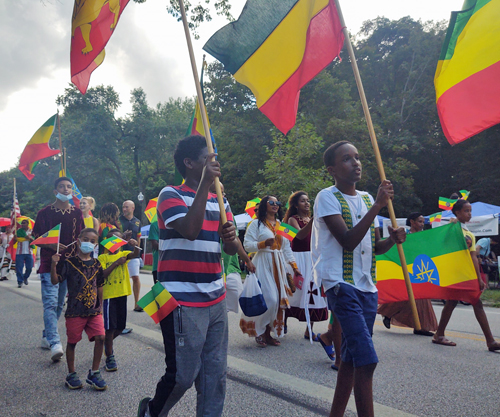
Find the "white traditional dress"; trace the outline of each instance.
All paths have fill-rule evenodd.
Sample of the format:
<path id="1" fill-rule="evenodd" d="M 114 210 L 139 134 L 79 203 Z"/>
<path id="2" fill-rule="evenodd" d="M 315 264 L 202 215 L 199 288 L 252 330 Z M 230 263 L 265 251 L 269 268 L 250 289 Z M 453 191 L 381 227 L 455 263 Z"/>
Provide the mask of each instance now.
<path id="1" fill-rule="evenodd" d="M 245 235 L 244 244 L 245 250 L 250 253 L 257 252 L 252 261 L 256 268 L 256 275 L 261 285 L 262 292 L 268 309 L 264 314 L 253 317 L 241 316 L 240 327 L 243 332 L 253 337 L 263 335 L 268 324 L 277 337 L 284 337 L 284 325 L 285 309 L 289 308 L 289 301 L 288 297 L 292 294 L 286 278 L 286 264 L 292 264 L 296 267 L 294 257 L 288 240 L 283 238 L 275 233 L 280 224 L 278 220 L 274 228 L 267 222 L 261 223 L 256 219 L 249 224 Z M 272 247 L 265 247 L 265 241 L 273 237 L 275 241 Z"/>

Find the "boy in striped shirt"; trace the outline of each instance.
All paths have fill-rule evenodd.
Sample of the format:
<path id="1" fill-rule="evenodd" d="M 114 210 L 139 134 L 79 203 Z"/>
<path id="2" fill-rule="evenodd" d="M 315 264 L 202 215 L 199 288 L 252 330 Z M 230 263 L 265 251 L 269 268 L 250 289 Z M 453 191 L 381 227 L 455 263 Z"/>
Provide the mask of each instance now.
<path id="1" fill-rule="evenodd" d="M 159 235 L 158 279 L 180 305 L 160 323 L 164 340 L 167 370 L 157 385 L 155 397 L 142 399 L 139 406 L 138 416 L 150 417 L 165 416 L 195 381 L 198 393 L 197 415 L 218 416 L 222 414 L 225 395 L 228 335 L 225 289 L 221 268 L 220 237 L 223 242 L 224 251 L 233 256 L 238 248 L 232 214 L 228 202 L 224 199 L 225 209 L 228 221 L 222 226 L 216 195 L 208 191 L 215 178 L 220 176 L 220 165 L 214 158 L 216 154 L 209 154 L 204 137 L 191 135 L 178 143 L 174 156 L 176 166 L 186 181 L 182 186 L 167 186 L 160 192 L 157 208 Z"/>

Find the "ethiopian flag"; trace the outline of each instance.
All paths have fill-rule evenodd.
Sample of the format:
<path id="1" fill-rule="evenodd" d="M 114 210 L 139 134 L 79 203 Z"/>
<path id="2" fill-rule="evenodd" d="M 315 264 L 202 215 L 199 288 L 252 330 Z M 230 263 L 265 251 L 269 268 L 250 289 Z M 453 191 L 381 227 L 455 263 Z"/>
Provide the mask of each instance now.
<path id="1" fill-rule="evenodd" d="M 475 304 L 481 294 L 476 273 L 472 261 L 461 227 L 460 223 L 455 223 L 444 226 L 407 235 L 406 241 L 403 245 L 415 299 L 435 299 L 460 300 Z M 379 293 L 379 304 L 409 300 L 398 253 L 395 246 L 385 254 L 376 257 L 377 279 L 377 286 Z"/>
<path id="2" fill-rule="evenodd" d="M 280 223 L 276 231 L 277 235 L 279 235 L 284 237 L 290 241 L 292 241 L 295 237 L 298 232 L 298 230 L 291 226 L 285 223 Z"/>
<path id="3" fill-rule="evenodd" d="M 150 200 L 145 210 L 145 214 L 148 219 L 150 223 L 152 223 L 157 220 L 157 205 L 158 197 Z"/>
<path id="4" fill-rule="evenodd" d="M 61 151 L 58 149 L 55 150 L 50 148 L 49 143 L 58 115 L 56 114 L 48 119 L 35 133 L 27 144 L 20 158 L 19 165 L 19 170 L 26 176 L 28 180 L 32 180 L 35 176 L 32 172 L 40 160 L 57 154 Z"/>
<path id="5" fill-rule="evenodd" d="M 58 224 L 58 225 L 48 231 L 32 242 L 32 245 L 57 244 L 58 244 L 59 240 L 60 230 L 61 224 Z"/>
<path id="6" fill-rule="evenodd" d="M 438 113 L 445 136 L 452 145 L 459 143 L 500 122 L 500 44 L 500 0 L 465 0 L 462 11 L 453 12 L 441 52 L 434 79 Z"/>
<path id="7" fill-rule="evenodd" d="M 121 247 L 127 244 L 128 242 L 116 236 L 113 236 L 109 238 L 101 241 L 101 245 L 105 248 L 112 253 L 114 253 Z"/>
<path id="8" fill-rule="evenodd" d="M 451 210 L 453 206 L 456 202 L 458 200 L 454 199 L 450 199 L 442 197 L 439 197 L 439 202 L 438 200 L 439 208 L 440 208 L 444 210 Z"/>
<path id="9" fill-rule="evenodd" d="M 153 319 L 156 324 L 158 323 L 170 314 L 179 304 L 175 299 L 163 286 L 161 282 L 157 282 L 147 294 L 140 299 L 137 303 Z"/>
<path id="10" fill-rule="evenodd" d="M 91 74 L 103 61 L 105 57 L 105 52 L 104 48 L 115 30 L 122 12 L 130 0 L 112 0 L 108 1 L 100 0 L 75 0 L 72 18 L 70 63 L 71 69 L 71 81 L 78 88 L 82 94 L 85 94 L 89 83 Z"/>
<path id="11" fill-rule="evenodd" d="M 251 200 L 246 203 L 245 211 L 248 215 L 254 219 L 257 217 L 256 212 L 257 207 L 261 200 L 261 199 L 257 197 L 257 198 Z"/>
<path id="12" fill-rule="evenodd" d="M 249 87 L 255 96 L 257 106 L 284 135 L 295 125 L 300 89 L 305 85 L 338 56 L 344 43 L 342 28 L 334 0 L 248 0 L 238 20 L 227 25 L 214 34 L 202 48 L 224 64 L 226 70 L 232 73 L 237 81 Z"/>
<path id="13" fill-rule="evenodd" d="M 429 221 L 431 224 L 435 222 L 441 222 L 442 214 L 442 212 L 437 212 L 439 213 L 435 213 L 429 216 Z"/>

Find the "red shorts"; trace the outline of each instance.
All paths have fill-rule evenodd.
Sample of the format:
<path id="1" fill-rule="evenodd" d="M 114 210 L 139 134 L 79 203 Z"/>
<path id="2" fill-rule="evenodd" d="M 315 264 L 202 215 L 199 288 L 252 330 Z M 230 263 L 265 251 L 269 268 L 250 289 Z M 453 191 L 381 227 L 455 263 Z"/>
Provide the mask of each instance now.
<path id="1" fill-rule="evenodd" d="M 71 344 L 75 344 L 82 339 L 82 333 L 84 329 L 88 337 L 89 341 L 94 341 L 95 336 L 104 336 L 105 332 L 103 318 L 102 314 L 98 314 L 100 315 L 85 317 L 67 317 L 66 320 L 67 338 L 67 342 Z"/>

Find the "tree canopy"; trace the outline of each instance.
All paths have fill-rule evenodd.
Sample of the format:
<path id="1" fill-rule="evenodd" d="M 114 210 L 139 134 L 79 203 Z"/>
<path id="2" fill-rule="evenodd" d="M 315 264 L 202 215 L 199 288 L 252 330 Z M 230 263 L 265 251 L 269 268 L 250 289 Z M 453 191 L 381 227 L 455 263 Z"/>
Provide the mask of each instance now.
<path id="1" fill-rule="evenodd" d="M 500 128 L 496 126 L 455 147 L 448 144 L 441 130 L 436 108 L 433 78 L 445 32 L 443 23 L 423 22 L 406 17 L 395 21 L 381 17 L 364 23 L 354 45 L 387 175 L 394 184 L 396 193 L 394 204 L 397 216 L 404 217 L 416 210 L 429 214 L 438 211 L 438 196 L 447 196 L 460 189 L 471 190 L 470 200 L 500 205 L 500 197 L 494 192 L 500 179 L 496 143 Z M 292 192 L 303 189 L 313 198 L 320 189 L 333 183 L 323 167 L 322 154 L 329 145 L 340 140 L 349 140 L 357 146 L 363 162 L 363 179 L 358 187 L 375 194 L 380 181 L 348 56 L 342 51 L 342 61 L 336 60 L 302 89 L 296 126 L 284 137 L 257 108 L 251 91 L 240 84 L 218 63 L 212 63 L 206 71 L 205 94 L 207 108 L 218 149 L 225 189 L 234 212 L 242 212 L 247 200 L 272 193 L 284 202 Z M 193 98 L 173 99 L 152 106 L 140 86 L 130 93 L 132 112 L 124 117 L 116 117 L 122 101 L 112 86 L 91 87 L 83 97 L 74 87 L 68 87 L 56 102 L 63 107 L 61 122 L 63 146 L 67 148 L 67 166 L 83 195 L 93 195 L 99 206 L 110 201 L 120 204 L 125 199 L 136 200 L 140 192 L 146 197 L 144 203 L 157 196 L 161 188 L 174 181 L 173 152 L 177 142 L 186 132 L 194 107 Z M 23 214 L 34 216 L 39 209 L 53 200 L 52 185 L 61 166 L 57 157 L 42 160 L 35 170 L 35 178 L 30 182 L 16 168 L 0 173 L 0 216 L 9 216 L 12 197 L 12 179 L 17 178 L 19 203 Z M 476 175 L 477 166 L 487 167 L 488 175 Z M 220 1 L 220 10 L 228 12 L 228 1 Z M 57 138 L 53 137 L 52 148 L 57 147 Z"/>

